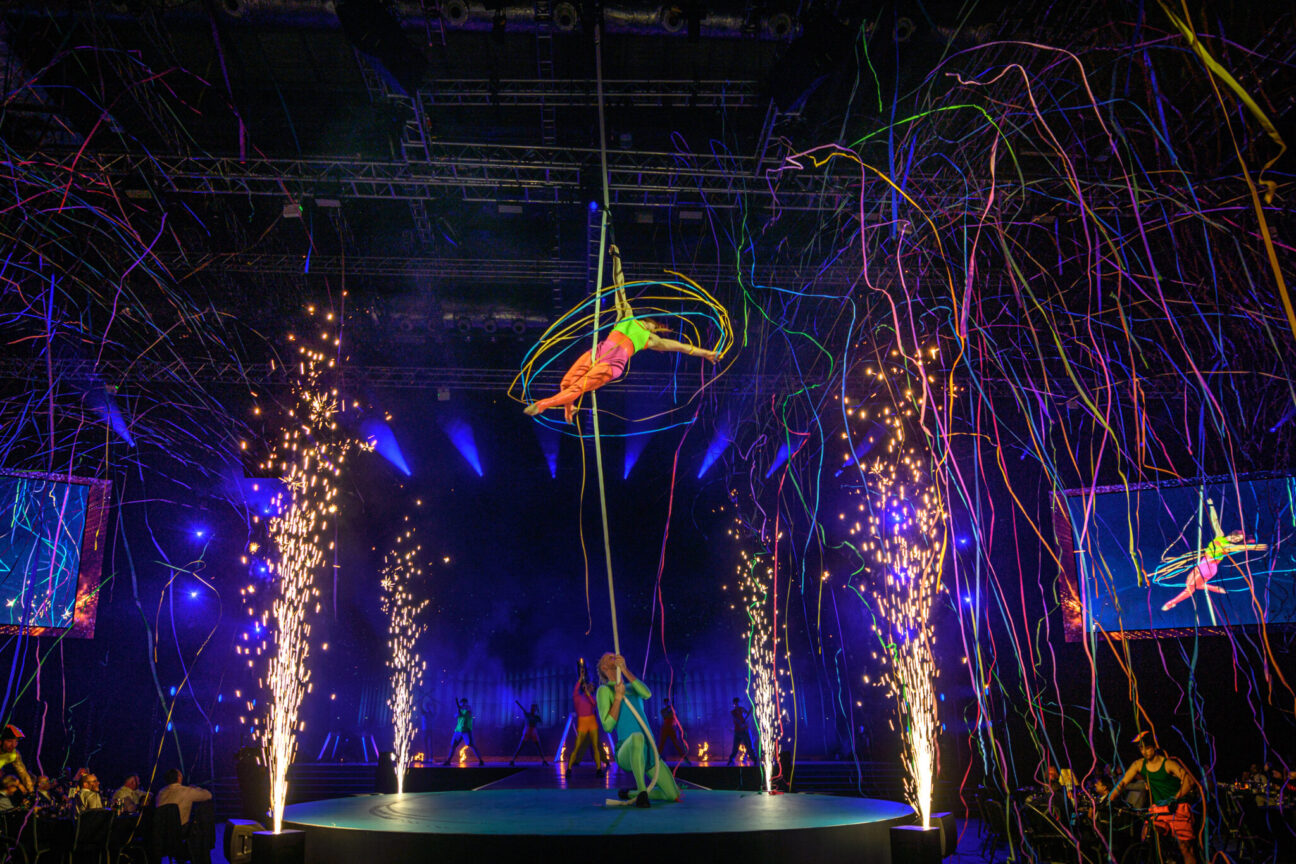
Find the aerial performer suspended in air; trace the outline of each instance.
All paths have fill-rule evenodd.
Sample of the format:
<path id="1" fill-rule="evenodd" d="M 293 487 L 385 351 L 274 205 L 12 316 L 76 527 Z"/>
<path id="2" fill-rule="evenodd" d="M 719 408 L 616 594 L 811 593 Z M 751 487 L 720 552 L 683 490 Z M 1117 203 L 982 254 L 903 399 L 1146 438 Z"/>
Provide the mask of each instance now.
<path id="1" fill-rule="evenodd" d="M 1202 552 L 1187 577 L 1184 589 L 1161 607 L 1163 611 L 1168 611 L 1200 590 L 1215 593 L 1226 593 L 1225 588 L 1209 582 L 1217 573 L 1221 562 L 1232 553 L 1251 551 L 1266 551 L 1267 544 L 1249 542 L 1241 529 L 1225 534 L 1212 500 L 1207 499 L 1211 523 L 1215 537 Z"/>
<path id="2" fill-rule="evenodd" d="M 614 296 L 617 319 L 606 339 L 599 342 L 594 350 L 584 352 L 563 377 L 560 392 L 553 396 L 533 402 L 524 409 L 525 415 L 535 416 L 546 410 L 562 406 L 566 422 L 572 422 L 577 402 L 585 393 L 595 390 L 624 375 L 630 359 L 641 350 L 673 352 L 702 357 L 715 364 L 720 353 L 657 335 L 667 330 L 664 326 L 650 318 L 637 318 L 625 294 L 625 282 L 618 248 L 613 245 L 608 248 L 613 260 Z"/>

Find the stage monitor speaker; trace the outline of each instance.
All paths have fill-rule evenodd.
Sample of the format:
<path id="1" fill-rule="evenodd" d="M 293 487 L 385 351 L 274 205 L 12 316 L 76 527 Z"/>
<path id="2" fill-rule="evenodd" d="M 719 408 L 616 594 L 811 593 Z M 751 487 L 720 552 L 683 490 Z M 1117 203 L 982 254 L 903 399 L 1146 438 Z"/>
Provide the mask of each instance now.
<path id="1" fill-rule="evenodd" d="M 269 831 L 253 832 L 251 864 L 305 864 L 305 832 L 298 830 L 284 830 L 277 834 Z"/>
<path id="2" fill-rule="evenodd" d="M 252 857 L 252 836 L 254 832 L 265 830 L 262 825 L 252 820 L 242 819 L 231 819 L 226 822 L 223 844 L 224 855 L 229 864 L 250 864 Z"/>
<path id="3" fill-rule="evenodd" d="M 941 830 L 938 826 L 923 828 L 920 824 L 890 827 L 891 859 L 892 864 L 938 864 L 942 861 Z"/>
<path id="4" fill-rule="evenodd" d="M 942 857 L 948 857 L 954 854 L 957 848 L 958 838 L 957 824 L 955 817 L 952 813 L 932 813 L 931 820 L 933 826 L 939 825 L 942 839 Z"/>

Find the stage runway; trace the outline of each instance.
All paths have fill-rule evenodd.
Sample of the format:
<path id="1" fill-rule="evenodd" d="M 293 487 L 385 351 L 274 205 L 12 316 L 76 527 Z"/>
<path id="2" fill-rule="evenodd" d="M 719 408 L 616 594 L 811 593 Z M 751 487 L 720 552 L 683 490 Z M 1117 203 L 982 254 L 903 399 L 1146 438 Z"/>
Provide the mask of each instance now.
<path id="1" fill-rule="evenodd" d="M 609 861 L 714 861 L 730 856 L 735 862 L 812 860 L 890 863 L 888 827 L 909 822 L 912 811 L 907 805 L 880 800 L 801 794 L 767 796 L 759 793 L 687 790 L 681 803 L 655 804 L 649 809 L 605 806 L 606 789 L 485 789 L 476 791 L 363 796 L 290 805 L 285 813 L 285 827 L 305 830 L 307 864 L 443 860 L 488 862 L 507 856 L 541 856 L 541 861 L 590 854 Z"/>

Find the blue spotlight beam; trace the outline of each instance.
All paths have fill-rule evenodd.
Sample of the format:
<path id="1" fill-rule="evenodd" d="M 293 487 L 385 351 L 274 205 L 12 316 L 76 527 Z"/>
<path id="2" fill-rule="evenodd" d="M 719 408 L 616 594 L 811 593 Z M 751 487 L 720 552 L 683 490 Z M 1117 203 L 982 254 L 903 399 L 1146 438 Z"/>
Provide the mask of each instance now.
<path id="1" fill-rule="evenodd" d="M 697 475 L 697 479 L 702 479 L 707 472 L 725 450 L 731 441 L 728 430 L 718 429 L 712 439 L 706 451 L 700 468 Z"/>
<path id="2" fill-rule="evenodd" d="M 442 421 L 442 427 L 451 442 L 480 478 L 484 475 L 472 427 L 463 418 L 453 417 Z"/>
<path id="3" fill-rule="evenodd" d="M 388 424 L 382 420 L 375 418 L 371 418 L 364 421 L 361 425 L 361 431 L 364 436 L 374 447 L 375 451 L 381 455 L 406 477 L 411 476 L 411 471 L 393 432 Z"/>

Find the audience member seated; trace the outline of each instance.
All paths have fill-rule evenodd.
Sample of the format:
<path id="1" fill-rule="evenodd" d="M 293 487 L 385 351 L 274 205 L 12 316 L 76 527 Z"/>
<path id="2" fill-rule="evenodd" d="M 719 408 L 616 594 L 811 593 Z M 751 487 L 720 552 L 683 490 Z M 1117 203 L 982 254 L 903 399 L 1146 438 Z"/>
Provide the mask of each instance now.
<path id="1" fill-rule="evenodd" d="M 180 821 L 182 826 L 188 824 L 191 815 L 192 805 L 199 802 L 210 800 L 212 796 L 209 791 L 196 787 L 183 785 L 183 774 L 177 769 L 172 769 L 164 775 L 164 781 L 167 785 L 158 792 L 155 798 L 156 806 L 161 807 L 170 804 L 177 804 L 180 812 Z"/>
<path id="2" fill-rule="evenodd" d="M 1052 765 L 1047 765 L 1045 770 L 1046 782 L 1040 796 L 1031 802 L 1036 808 L 1044 811 L 1054 818 L 1063 818 L 1066 814 L 1067 791 L 1061 781 L 1059 769 Z"/>
<path id="3" fill-rule="evenodd" d="M 0 781 L 0 814 L 21 809 L 22 791 L 18 778 L 13 775 L 5 775 Z"/>
<path id="4" fill-rule="evenodd" d="M 58 807 L 63 803 L 54 784 L 48 776 L 42 775 L 36 779 L 36 787 L 35 806 L 39 808 Z"/>
<path id="5" fill-rule="evenodd" d="M 112 796 L 112 805 L 114 810 L 122 814 L 135 813 L 147 802 L 148 792 L 139 789 L 139 775 L 130 775 L 125 780 L 123 784 Z"/>
<path id="6" fill-rule="evenodd" d="M 1108 797 L 1114 783 L 1105 774 L 1100 774 L 1093 779 L 1092 786 L 1092 794 L 1095 799 L 1104 799 Z"/>
<path id="7" fill-rule="evenodd" d="M 80 786 L 74 798 L 75 808 L 78 813 L 93 809 L 100 809 L 104 808 L 98 777 L 94 774 L 88 771 L 80 777 Z"/>
<path id="8" fill-rule="evenodd" d="M 1274 784 L 1274 771 L 1267 762 L 1263 767 L 1254 773 L 1250 785 L 1255 794 L 1254 799 L 1257 806 L 1262 807 L 1278 806 L 1278 802 L 1281 786 L 1281 782 Z"/>

